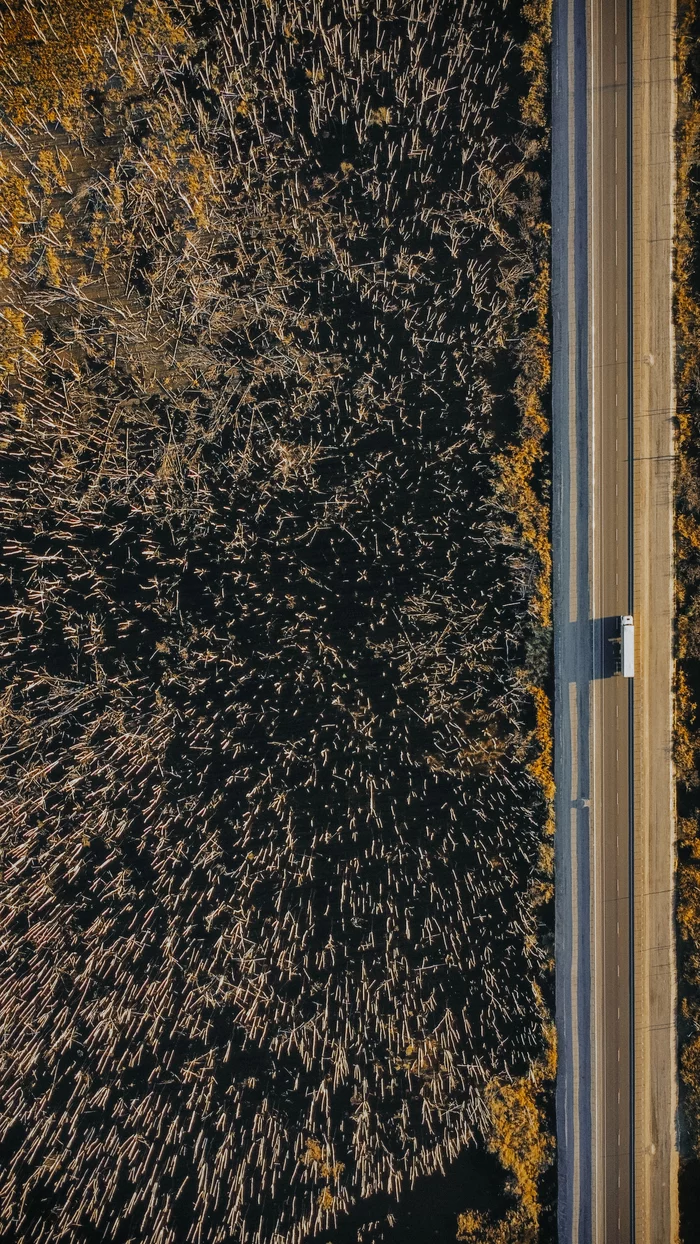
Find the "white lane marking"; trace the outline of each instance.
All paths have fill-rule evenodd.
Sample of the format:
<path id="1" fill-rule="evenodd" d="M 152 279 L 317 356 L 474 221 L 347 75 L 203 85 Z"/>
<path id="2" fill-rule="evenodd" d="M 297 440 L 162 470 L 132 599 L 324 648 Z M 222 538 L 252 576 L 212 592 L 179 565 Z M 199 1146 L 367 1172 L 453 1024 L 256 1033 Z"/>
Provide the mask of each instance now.
<path id="1" fill-rule="evenodd" d="M 580 1209 L 580 1103 L 579 1099 L 580 1071 L 578 1002 L 579 994 L 579 940 L 576 935 L 571 941 L 571 973 L 570 984 L 573 1014 L 571 1028 L 572 1092 L 572 1115 L 571 1144 L 573 1152 L 572 1222 L 573 1228 L 572 1239 L 578 1240 L 578 1228 Z M 571 751 L 571 799 L 572 805 L 579 795 L 577 683 L 569 683 L 569 708 Z M 578 905 L 577 810 L 572 806 L 570 817 L 570 847 L 571 921 L 573 930 L 577 930 L 579 918 Z"/>

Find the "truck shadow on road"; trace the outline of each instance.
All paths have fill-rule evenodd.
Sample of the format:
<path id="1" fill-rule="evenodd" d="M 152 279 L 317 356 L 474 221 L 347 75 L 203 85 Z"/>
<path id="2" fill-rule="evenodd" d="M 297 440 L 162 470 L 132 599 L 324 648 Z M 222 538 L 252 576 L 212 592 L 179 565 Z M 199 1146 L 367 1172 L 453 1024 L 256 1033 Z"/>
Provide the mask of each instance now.
<path id="1" fill-rule="evenodd" d="M 586 650 L 590 653 L 590 680 L 599 680 L 615 676 L 619 671 L 620 649 L 619 639 L 620 631 L 620 615 L 570 622 L 571 642 L 578 648 Z"/>

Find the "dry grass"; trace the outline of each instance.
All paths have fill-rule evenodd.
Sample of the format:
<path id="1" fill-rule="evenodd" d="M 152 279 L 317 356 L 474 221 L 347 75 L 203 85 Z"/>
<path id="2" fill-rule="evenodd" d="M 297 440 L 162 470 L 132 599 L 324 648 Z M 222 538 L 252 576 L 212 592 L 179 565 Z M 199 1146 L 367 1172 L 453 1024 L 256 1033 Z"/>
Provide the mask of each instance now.
<path id="1" fill-rule="evenodd" d="M 682 1097 L 688 1133 L 696 1154 L 700 1157 L 700 903 L 698 860 L 700 856 L 700 804 L 699 800 L 697 706 L 700 699 L 700 616 L 697 605 L 700 576 L 700 259 L 697 241 L 697 222 L 700 217 L 697 176 L 700 165 L 700 84 L 696 66 L 697 44 L 700 37 L 700 15 L 694 0 L 684 5 L 678 29 L 679 91 L 679 121 L 677 135 L 678 192 L 675 261 L 675 324 L 678 358 L 677 382 L 678 402 L 678 458 L 676 516 L 676 585 L 677 661 L 675 699 L 675 750 L 679 811 L 677 924 L 679 935 L 681 1013 L 680 1018 Z"/>

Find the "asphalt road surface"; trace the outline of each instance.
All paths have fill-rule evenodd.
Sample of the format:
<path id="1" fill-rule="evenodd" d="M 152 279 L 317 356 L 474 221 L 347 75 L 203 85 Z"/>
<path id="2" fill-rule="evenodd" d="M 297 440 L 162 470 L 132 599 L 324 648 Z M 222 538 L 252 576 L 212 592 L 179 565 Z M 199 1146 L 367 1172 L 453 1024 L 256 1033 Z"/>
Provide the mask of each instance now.
<path id="1" fill-rule="evenodd" d="M 559 1234 L 565 1244 L 672 1244 L 677 1237 L 675 974 L 673 947 L 673 788 L 671 763 L 673 362 L 671 328 L 671 276 L 673 171 L 673 12 L 657 0 L 557 0 L 554 11 L 553 83 L 554 541 L 555 583 L 555 774 L 557 782 L 557 1013 L 560 1059 L 557 1105 L 560 1179 Z M 637 647 L 634 681 L 615 676 L 615 638 L 619 616 L 634 613 Z"/>

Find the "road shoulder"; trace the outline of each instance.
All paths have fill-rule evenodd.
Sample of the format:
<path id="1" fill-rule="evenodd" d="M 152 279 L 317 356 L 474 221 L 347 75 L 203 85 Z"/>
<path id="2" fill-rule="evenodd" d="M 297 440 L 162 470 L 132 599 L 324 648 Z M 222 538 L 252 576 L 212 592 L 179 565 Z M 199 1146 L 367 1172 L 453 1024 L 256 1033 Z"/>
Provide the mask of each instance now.
<path id="1" fill-rule="evenodd" d="M 674 4 L 664 0 L 633 0 L 633 355 L 632 367 L 634 416 L 634 603 L 637 637 L 637 672 L 634 684 L 635 1100 L 636 1244 L 672 1244 L 678 1237 L 678 1196 L 676 1012 L 677 1003 L 674 916 L 675 799 L 672 763 L 674 353 L 672 316 L 673 201 L 675 173 L 675 119 Z"/>

